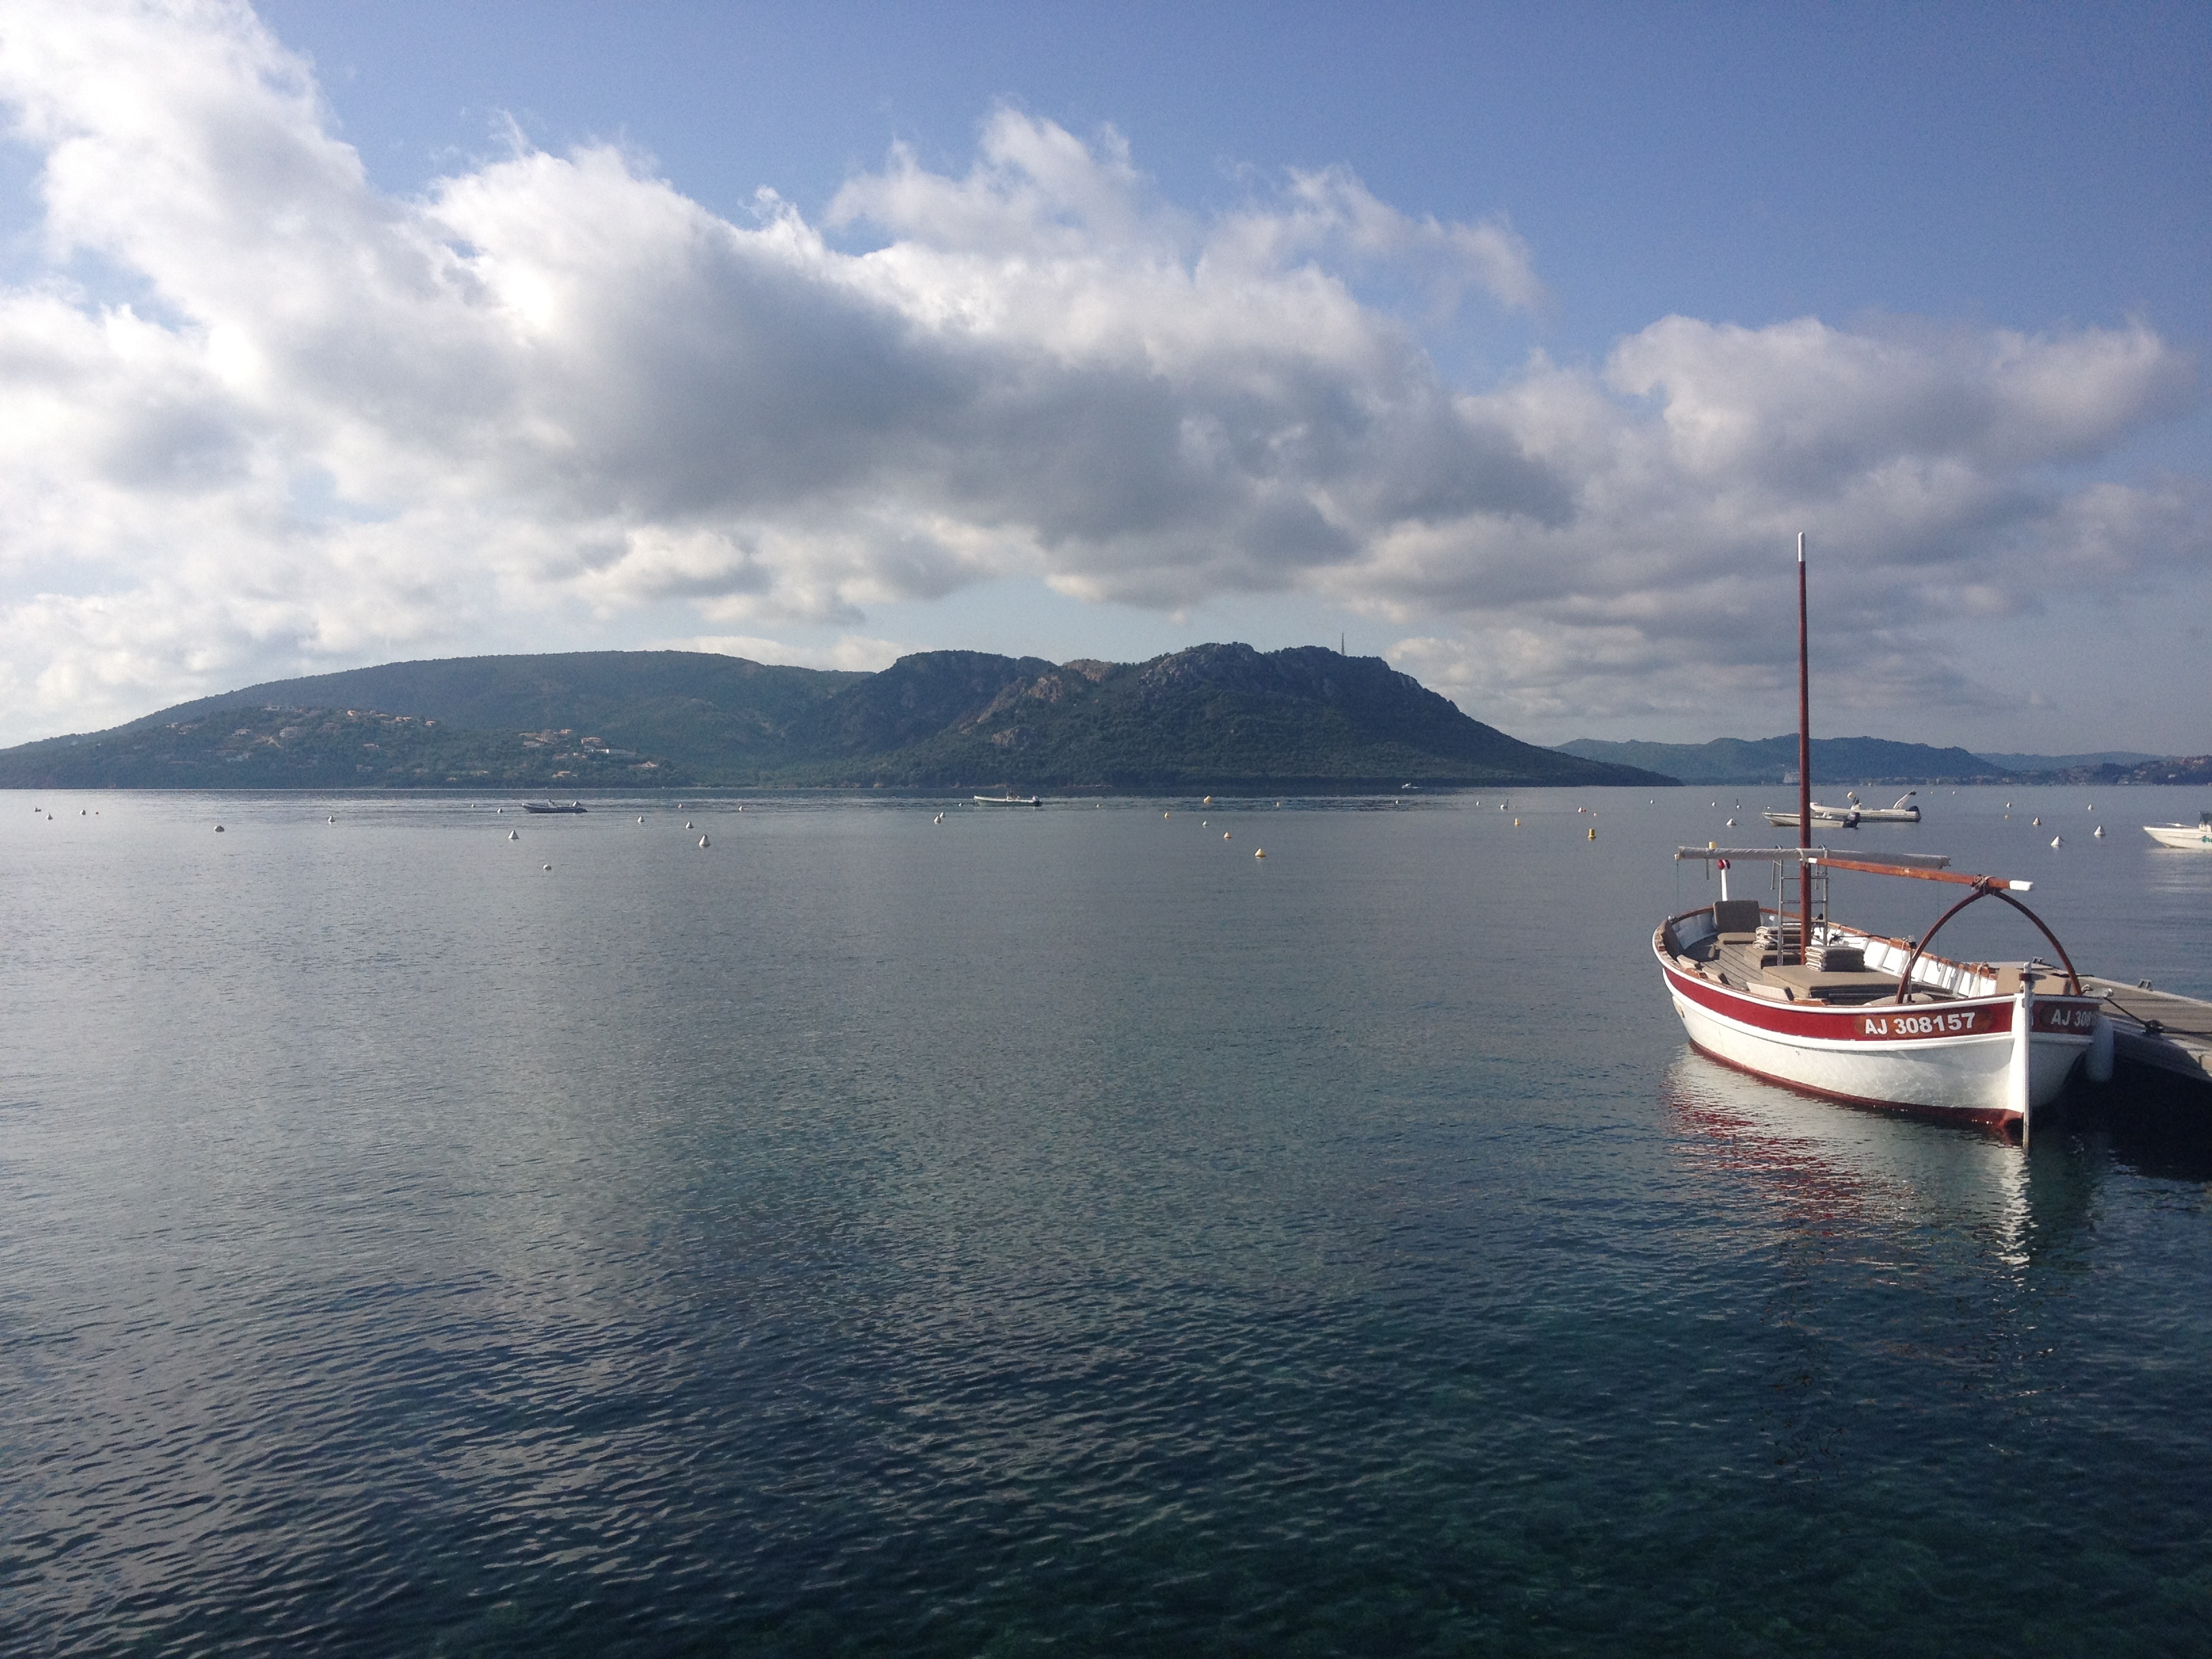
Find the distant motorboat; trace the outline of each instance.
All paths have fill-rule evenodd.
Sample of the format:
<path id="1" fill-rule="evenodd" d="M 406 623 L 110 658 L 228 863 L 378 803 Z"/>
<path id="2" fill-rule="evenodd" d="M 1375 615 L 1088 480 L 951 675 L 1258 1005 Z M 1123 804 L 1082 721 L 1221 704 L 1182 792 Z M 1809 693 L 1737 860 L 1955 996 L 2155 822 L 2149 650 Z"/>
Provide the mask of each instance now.
<path id="1" fill-rule="evenodd" d="M 1856 829 L 1861 821 L 1861 811 L 1854 805 L 1835 806 L 1815 802 L 1810 804 L 1810 818 L 1814 826 L 1826 825 Z M 1772 827 L 1800 827 L 1800 814 L 1795 811 L 1769 810 L 1763 812 L 1764 819 Z"/>
<path id="2" fill-rule="evenodd" d="M 1009 793 L 996 797 L 976 795 L 972 798 L 975 804 L 984 805 L 1040 807 L 1041 797 L 1018 797 Z"/>
<path id="3" fill-rule="evenodd" d="M 2142 826 L 2146 833 L 2161 845 L 2181 849 L 2212 851 L 2212 811 L 2203 812 L 2196 827 L 2176 823 L 2155 826 Z"/>
<path id="4" fill-rule="evenodd" d="M 1864 823 L 1917 823 L 1921 817 L 1920 810 L 1913 801 L 1917 791 L 1909 790 L 1889 808 L 1869 807 L 1861 803 L 1855 792 L 1846 792 L 1846 805 L 1838 807 L 1812 802 L 1811 811 L 1814 825 L 1832 825 L 1852 829 Z M 1773 827 L 1798 827 L 1799 820 L 1796 811 L 1771 811 L 1762 814 Z"/>
<path id="5" fill-rule="evenodd" d="M 533 814 L 585 814 L 588 810 L 580 801 L 574 800 L 567 804 L 557 804 L 550 799 L 543 803 L 527 802 L 523 804 L 525 811 Z"/>
<path id="6" fill-rule="evenodd" d="M 1854 792 L 1847 792 L 1847 799 L 1861 823 L 1918 823 L 1921 817 L 1920 810 L 1913 802 L 1917 791 L 1909 790 L 1889 808 L 1874 808 L 1863 805 Z"/>

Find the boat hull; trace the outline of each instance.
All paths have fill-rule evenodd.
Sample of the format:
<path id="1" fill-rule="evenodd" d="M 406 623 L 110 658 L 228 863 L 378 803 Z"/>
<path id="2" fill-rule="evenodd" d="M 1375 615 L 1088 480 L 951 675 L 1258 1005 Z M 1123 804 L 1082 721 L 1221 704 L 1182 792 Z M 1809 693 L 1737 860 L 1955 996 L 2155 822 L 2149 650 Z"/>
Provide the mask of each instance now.
<path id="1" fill-rule="evenodd" d="M 2212 851 L 2212 832 L 2203 826 L 2173 825 L 2142 826 L 2145 832 L 2161 845 L 2181 849 Z"/>
<path id="2" fill-rule="evenodd" d="M 1829 809 L 1815 805 L 1812 816 L 1814 828 L 1856 828 L 1861 817 L 1857 812 L 1844 809 Z M 1762 815 L 1768 825 L 1778 828 L 1796 828 L 1800 826 L 1800 815 L 1795 811 L 1765 811 Z"/>
<path id="3" fill-rule="evenodd" d="M 2003 996 L 1899 1005 L 1893 1003 L 1838 1006 L 1773 1001 L 1685 970 L 1668 958 L 1656 934 L 1654 946 L 1676 1011 L 1693 1046 L 1717 1060 L 1767 1079 L 1838 1100 L 1994 1125 L 2008 1124 L 2022 1115 L 2012 1073 L 2017 1000 Z M 2039 997 L 2033 999 L 2025 1094 L 2027 1111 L 2037 1112 L 2055 1101 L 2094 1037 L 2098 1004 L 2087 997 Z"/>

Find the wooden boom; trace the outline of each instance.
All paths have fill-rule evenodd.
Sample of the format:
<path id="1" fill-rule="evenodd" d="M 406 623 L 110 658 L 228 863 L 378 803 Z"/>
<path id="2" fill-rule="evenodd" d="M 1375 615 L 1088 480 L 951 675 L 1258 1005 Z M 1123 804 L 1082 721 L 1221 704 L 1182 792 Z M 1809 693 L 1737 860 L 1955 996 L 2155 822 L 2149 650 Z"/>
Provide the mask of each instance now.
<path id="1" fill-rule="evenodd" d="M 1907 867 L 1821 854 L 1806 860 L 1835 868 L 1999 890 L 2032 891 L 2033 882 L 1942 870 Z"/>

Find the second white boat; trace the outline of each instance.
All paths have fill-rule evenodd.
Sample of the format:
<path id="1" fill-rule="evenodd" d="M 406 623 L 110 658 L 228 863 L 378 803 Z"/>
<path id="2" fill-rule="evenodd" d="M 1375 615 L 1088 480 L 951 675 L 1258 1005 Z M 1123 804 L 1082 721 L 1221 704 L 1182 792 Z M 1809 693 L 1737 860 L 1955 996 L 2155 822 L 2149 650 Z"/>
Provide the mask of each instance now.
<path id="1" fill-rule="evenodd" d="M 2189 850 L 2212 850 L 2212 811 L 2201 814 L 2198 825 L 2191 826 L 2177 823 L 2154 826 L 2142 825 L 2146 834 L 2163 846 Z"/>

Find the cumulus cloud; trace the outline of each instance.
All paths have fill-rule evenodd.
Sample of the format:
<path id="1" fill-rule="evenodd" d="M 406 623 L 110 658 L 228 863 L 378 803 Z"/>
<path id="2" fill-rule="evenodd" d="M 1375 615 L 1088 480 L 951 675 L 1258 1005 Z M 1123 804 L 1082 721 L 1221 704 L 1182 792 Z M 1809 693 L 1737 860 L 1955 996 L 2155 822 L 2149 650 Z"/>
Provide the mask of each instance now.
<path id="1" fill-rule="evenodd" d="M 870 673 L 884 669 L 917 647 L 887 640 L 848 633 L 824 647 L 796 647 L 772 638 L 751 635 L 702 635 L 658 641 L 654 648 L 703 652 L 736 656 L 761 663 Z"/>
<path id="2" fill-rule="evenodd" d="M 242 6 L 214 1 L 23 4 L 0 33 L 0 94 L 15 137 L 37 153 L 44 266 L 0 295 L 0 737 L 91 724 L 232 683 L 527 634 L 532 617 L 599 626 L 674 604 L 697 615 L 701 638 L 776 647 L 763 626 L 848 629 L 823 659 L 873 661 L 869 608 L 1026 575 L 1078 598 L 1170 609 L 1224 596 L 1298 589 L 1408 627 L 1406 659 L 1495 708 L 1635 709 L 1774 668 L 1774 594 L 1741 580 L 1808 524 L 1850 569 L 1844 624 L 1905 662 L 1927 659 L 1927 619 L 2010 613 L 2068 579 L 2206 563 L 2208 506 L 2203 479 L 2080 482 L 2082 471 L 2195 403 L 2193 367 L 2147 325 L 2019 332 L 1661 319 L 1590 367 L 1533 359 L 1495 386 L 1449 385 L 1422 347 L 1422 329 L 1462 304 L 1539 312 L 1551 304 L 1531 251 L 1502 216 L 1466 225 L 1399 211 L 1341 167 L 1285 176 L 1227 213 L 1200 217 L 1162 201 L 1117 134 L 1083 137 L 1011 108 L 989 115 L 964 176 L 934 173 L 903 149 L 845 186 L 818 225 L 767 190 L 740 223 L 714 215 L 619 149 L 509 152 L 400 199 L 380 193 L 332 126 L 310 70 Z M 1927 695 L 1972 700 L 1972 686 L 1916 670 Z"/>

